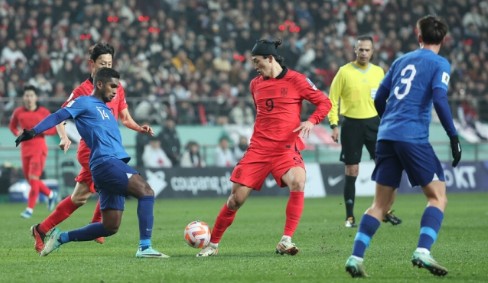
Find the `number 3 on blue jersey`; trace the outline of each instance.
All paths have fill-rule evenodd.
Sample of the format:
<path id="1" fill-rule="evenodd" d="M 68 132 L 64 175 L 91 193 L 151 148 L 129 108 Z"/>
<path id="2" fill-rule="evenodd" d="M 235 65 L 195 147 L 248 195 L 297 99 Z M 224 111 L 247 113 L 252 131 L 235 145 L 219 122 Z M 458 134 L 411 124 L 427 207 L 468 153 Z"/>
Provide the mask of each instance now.
<path id="1" fill-rule="evenodd" d="M 404 86 L 405 87 L 396 86 L 394 90 L 394 93 L 397 99 L 401 100 L 402 99 L 409 93 L 412 85 L 412 82 L 416 74 L 416 70 L 415 65 L 411 64 L 409 64 L 404 68 L 402 69 L 401 73 L 402 79 L 401 77 L 401 82 Z M 403 89 L 403 92 L 400 92 L 400 89 Z M 408 72 L 408 77 L 407 75 Z"/>

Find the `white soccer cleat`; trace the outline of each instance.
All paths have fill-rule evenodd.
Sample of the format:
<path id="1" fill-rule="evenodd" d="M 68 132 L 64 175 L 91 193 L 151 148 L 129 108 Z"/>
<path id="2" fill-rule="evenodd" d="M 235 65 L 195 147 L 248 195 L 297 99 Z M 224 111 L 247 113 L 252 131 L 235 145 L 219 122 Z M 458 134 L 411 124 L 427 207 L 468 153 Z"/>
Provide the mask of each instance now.
<path id="1" fill-rule="evenodd" d="M 50 234 L 48 235 L 48 239 L 45 243 L 43 250 L 40 252 L 40 256 L 46 256 L 52 252 L 58 249 L 61 245 L 60 241 L 59 240 L 61 232 L 58 228 L 54 228 Z"/>
<path id="2" fill-rule="evenodd" d="M 294 256 L 295 255 L 299 252 L 299 250 L 294 243 L 291 242 L 291 240 L 287 241 L 282 239 L 278 244 L 276 248 L 276 253 L 279 254 L 283 255 L 286 254 Z"/>
<path id="3" fill-rule="evenodd" d="M 209 243 L 209 245 L 201 250 L 196 256 L 197 257 L 207 257 L 215 255 L 219 254 L 218 253 L 218 244 Z"/>

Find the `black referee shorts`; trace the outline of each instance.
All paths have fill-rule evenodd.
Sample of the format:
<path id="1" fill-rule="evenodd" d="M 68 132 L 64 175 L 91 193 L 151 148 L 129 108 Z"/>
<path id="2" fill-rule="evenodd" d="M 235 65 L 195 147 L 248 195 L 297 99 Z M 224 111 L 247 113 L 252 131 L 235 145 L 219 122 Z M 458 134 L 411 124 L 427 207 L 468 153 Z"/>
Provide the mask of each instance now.
<path id="1" fill-rule="evenodd" d="M 378 116 L 370 118 L 362 119 L 357 119 L 345 117 L 342 124 L 340 139 L 342 147 L 340 158 L 340 161 L 344 162 L 347 165 L 352 165 L 357 164 L 361 161 L 363 144 L 365 145 L 370 155 L 371 160 L 375 158 L 375 148 L 380 120 Z"/>

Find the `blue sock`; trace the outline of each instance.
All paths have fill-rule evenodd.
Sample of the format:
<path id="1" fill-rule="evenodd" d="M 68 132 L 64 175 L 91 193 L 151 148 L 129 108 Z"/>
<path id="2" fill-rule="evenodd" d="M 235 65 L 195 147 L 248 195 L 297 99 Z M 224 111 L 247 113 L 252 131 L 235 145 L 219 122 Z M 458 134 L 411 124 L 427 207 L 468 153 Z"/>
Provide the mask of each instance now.
<path id="1" fill-rule="evenodd" d="M 418 243 L 417 248 L 424 248 L 430 251 L 431 247 L 436 240 L 439 231 L 441 226 L 444 214 L 441 210 L 435 207 L 430 206 L 425 209 L 421 219 L 421 223 L 420 234 Z"/>
<path id="2" fill-rule="evenodd" d="M 138 199 L 138 205 L 137 212 L 139 224 L 140 237 L 140 241 L 139 246 L 143 250 L 151 246 L 151 240 L 154 218 L 153 214 L 154 200 L 154 196 L 145 196 Z"/>
<path id="3" fill-rule="evenodd" d="M 72 241 L 90 241 L 95 239 L 99 237 L 104 237 L 109 236 L 115 234 L 106 230 L 102 223 L 91 223 L 78 229 L 67 232 L 63 232 L 60 236 L 60 243 L 64 243 Z"/>
<path id="4" fill-rule="evenodd" d="M 352 255 L 362 258 L 364 257 L 365 251 L 368 246 L 373 236 L 379 227 L 381 223 L 377 219 L 367 214 L 364 214 L 359 225 L 358 231 L 355 237 Z"/>

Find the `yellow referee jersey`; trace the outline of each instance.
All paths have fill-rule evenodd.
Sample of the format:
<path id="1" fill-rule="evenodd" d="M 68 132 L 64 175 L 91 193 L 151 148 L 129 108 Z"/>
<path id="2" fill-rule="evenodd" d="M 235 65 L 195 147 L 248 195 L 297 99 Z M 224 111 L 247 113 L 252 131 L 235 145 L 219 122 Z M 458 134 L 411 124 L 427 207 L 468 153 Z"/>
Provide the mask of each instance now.
<path id="1" fill-rule="evenodd" d="M 328 118 L 331 125 L 338 125 L 339 117 L 338 109 L 340 104 L 340 114 L 346 117 L 358 119 L 364 119 L 376 116 L 377 112 L 374 105 L 374 97 L 381 81 L 384 76 L 384 72 L 382 68 L 369 62 L 367 67 L 362 67 L 352 62 L 341 67 L 332 82 L 329 94 L 329 98 L 332 103 L 332 107 L 328 115 Z"/>

